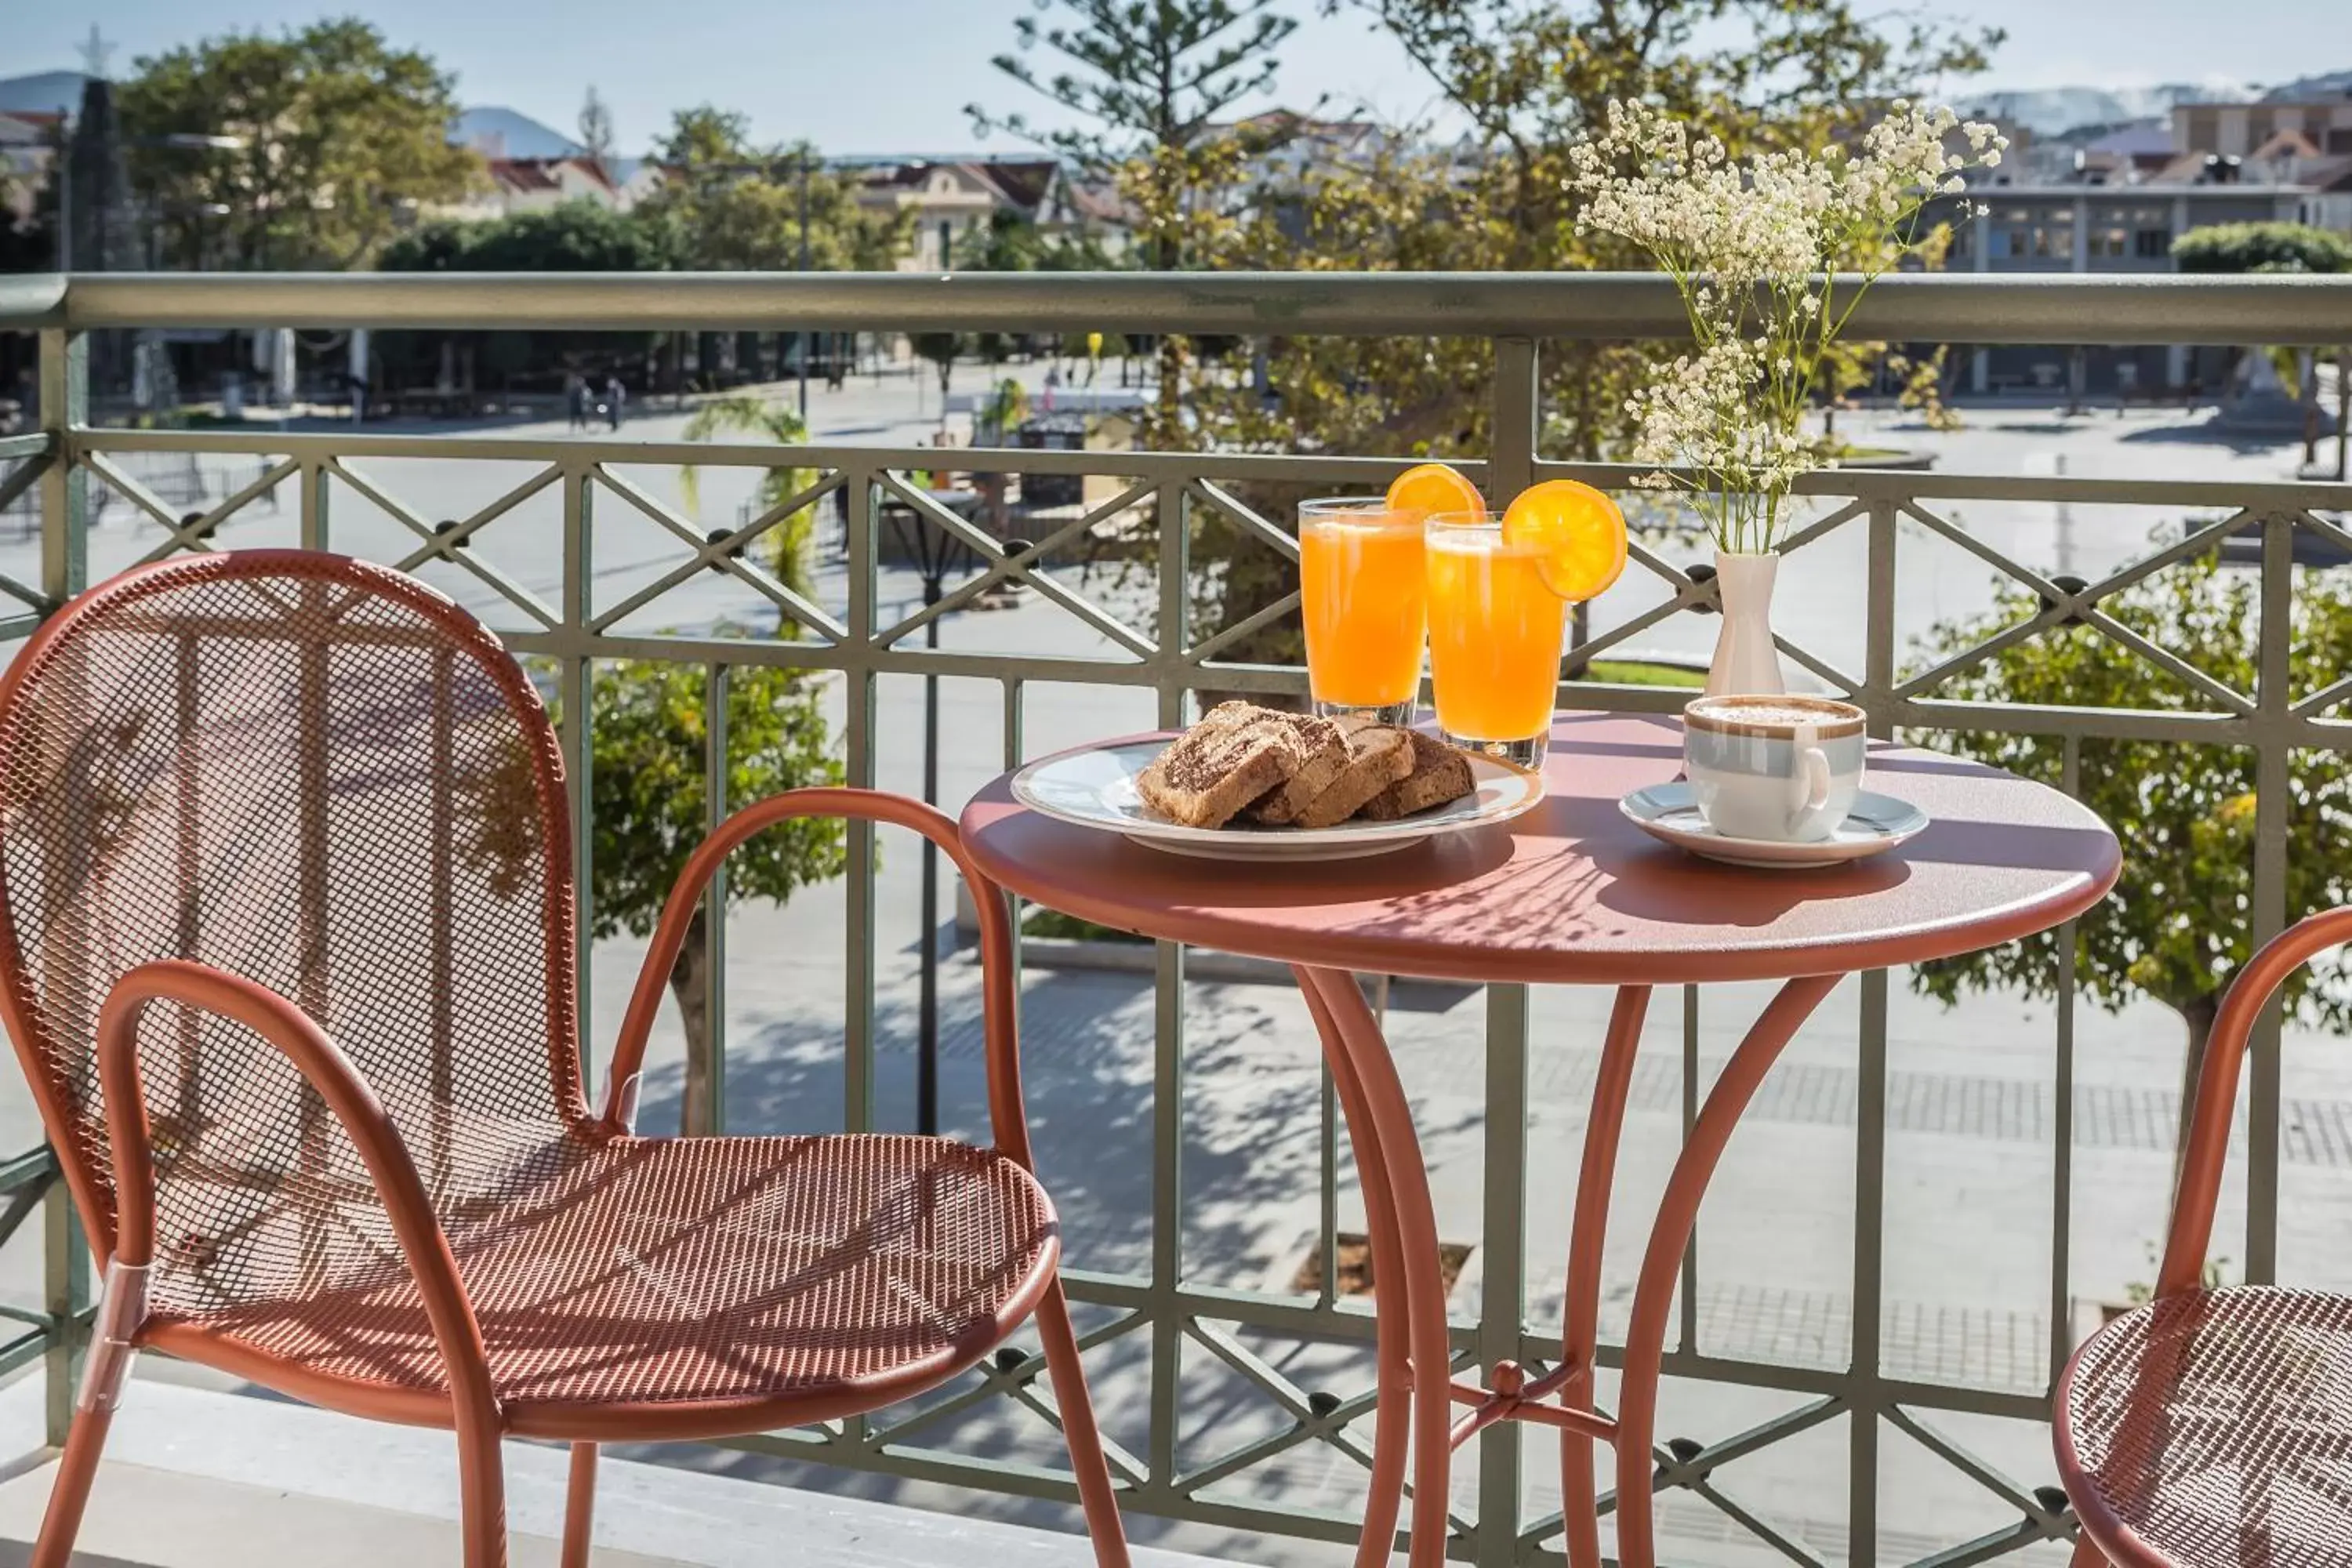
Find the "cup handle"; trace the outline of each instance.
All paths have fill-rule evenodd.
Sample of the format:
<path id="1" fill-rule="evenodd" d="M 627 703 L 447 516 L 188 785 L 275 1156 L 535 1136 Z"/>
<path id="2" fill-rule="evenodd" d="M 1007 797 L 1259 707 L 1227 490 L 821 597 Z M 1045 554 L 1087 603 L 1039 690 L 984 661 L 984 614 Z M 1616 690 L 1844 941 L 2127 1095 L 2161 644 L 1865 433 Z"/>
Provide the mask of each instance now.
<path id="1" fill-rule="evenodd" d="M 1790 822 L 1792 830 L 1805 816 L 1826 806 L 1832 789 L 1832 773 L 1826 752 L 1818 747 L 1807 747 L 1800 754 L 1798 770 L 1791 782 L 1796 787 Z"/>

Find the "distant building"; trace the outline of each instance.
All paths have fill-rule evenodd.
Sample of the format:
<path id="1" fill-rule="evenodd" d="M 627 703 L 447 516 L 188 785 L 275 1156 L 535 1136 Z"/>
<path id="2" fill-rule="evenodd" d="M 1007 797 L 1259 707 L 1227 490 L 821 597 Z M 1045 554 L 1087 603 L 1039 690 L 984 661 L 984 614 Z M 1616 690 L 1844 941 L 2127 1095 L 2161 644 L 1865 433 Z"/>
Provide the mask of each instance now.
<path id="1" fill-rule="evenodd" d="M 1087 233 L 1115 255 L 1125 248 L 1130 226 L 1124 206 L 1111 193 L 1089 189 L 1055 159 L 1031 157 L 997 158 L 879 155 L 829 159 L 829 166 L 860 175 L 856 200 L 871 211 L 912 213 L 916 224 L 912 248 L 898 264 L 900 271 L 949 271 L 971 235 L 985 228 L 997 213 L 1012 213 L 1052 234 Z"/>
<path id="2" fill-rule="evenodd" d="M 2317 154 L 2352 154 L 2352 94 L 2330 100 L 2304 102 L 2182 103 L 2170 110 L 2170 129 L 2174 145 L 2183 152 L 2249 158 L 2282 132 L 2296 132 L 2306 138 Z"/>
<path id="3" fill-rule="evenodd" d="M 547 158 L 487 158 L 487 184 L 460 203 L 436 207 L 435 216 L 468 220 L 487 219 L 549 209 L 568 202 L 584 200 L 617 212 L 629 210 L 658 184 L 658 173 L 650 163 L 631 159 L 625 179 L 620 159 L 603 163 L 584 155 Z"/>

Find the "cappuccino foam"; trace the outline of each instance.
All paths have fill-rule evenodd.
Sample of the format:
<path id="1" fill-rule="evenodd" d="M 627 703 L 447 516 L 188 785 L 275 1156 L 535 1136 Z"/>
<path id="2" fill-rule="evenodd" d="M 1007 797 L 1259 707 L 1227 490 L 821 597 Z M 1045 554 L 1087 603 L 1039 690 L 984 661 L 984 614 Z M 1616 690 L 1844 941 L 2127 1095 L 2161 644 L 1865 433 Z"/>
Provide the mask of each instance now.
<path id="1" fill-rule="evenodd" d="M 1689 705 L 1690 712 L 1718 722 L 1784 729 L 1844 724 L 1858 721 L 1861 716 L 1843 707 L 1763 697 L 1756 698 L 1725 697 L 1701 700 Z"/>

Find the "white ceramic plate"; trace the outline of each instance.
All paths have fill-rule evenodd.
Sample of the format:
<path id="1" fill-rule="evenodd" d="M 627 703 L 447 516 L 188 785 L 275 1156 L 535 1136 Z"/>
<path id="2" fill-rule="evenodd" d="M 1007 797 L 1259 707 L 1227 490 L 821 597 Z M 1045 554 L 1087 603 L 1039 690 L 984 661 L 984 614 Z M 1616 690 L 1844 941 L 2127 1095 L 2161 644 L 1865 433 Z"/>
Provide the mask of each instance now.
<path id="1" fill-rule="evenodd" d="M 1693 787 L 1685 781 L 1637 789 L 1620 800 L 1620 811 L 1652 837 L 1706 858 L 1740 866 L 1783 868 L 1819 867 L 1871 858 L 1908 840 L 1930 824 L 1927 814 L 1911 804 L 1866 790 L 1859 792 L 1848 816 L 1826 841 L 1798 843 L 1727 837 L 1708 826 L 1698 810 Z"/>
<path id="2" fill-rule="evenodd" d="M 1238 824 L 1218 828 L 1194 828 L 1162 819 L 1141 800 L 1134 779 L 1170 742 L 1154 740 L 1097 746 L 1030 764 L 1014 775 L 1010 786 L 1017 802 L 1041 814 L 1076 826 L 1114 832 L 1157 850 L 1201 858 L 1247 861 L 1343 859 L 1385 853 L 1428 838 L 1517 816 L 1541 802 L 1542 778 L 1478 756 L 1468 757 L 1475 786 L 1471 795 L 1393 822 L 1352 821 L 1318 830 Z"/>

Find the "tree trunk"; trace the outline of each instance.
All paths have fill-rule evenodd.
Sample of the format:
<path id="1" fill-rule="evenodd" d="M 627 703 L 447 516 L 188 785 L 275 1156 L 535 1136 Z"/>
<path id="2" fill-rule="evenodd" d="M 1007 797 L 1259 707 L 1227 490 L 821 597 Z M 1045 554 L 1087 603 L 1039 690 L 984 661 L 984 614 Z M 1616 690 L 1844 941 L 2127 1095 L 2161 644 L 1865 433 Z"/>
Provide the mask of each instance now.
<path id="1" fill-rule="evenodd" d="M 712 1124 L 711 1054 L 713 1048 L 708 1004 L 709 941 L 706 910 L 696 909 L 669 975 L 669 984 L 680 1014 L 685 1044 L 685 1068 L 682 1127 L 686 1135 L 706 1135 L 718 1131 Z"/>
<path id="2" fill-rule="evenodd" d="M 2218 1013 L 2219 994 L 2209 994 L 2177 1005 L 2187 1030 L 2179 1101 L 2179 1118 L 2176 1139 L 2173 1187 L 2176 1197 L 2187 1150 L 2198 1087 L 2204 1068 L 2210 1037 Z"/>

